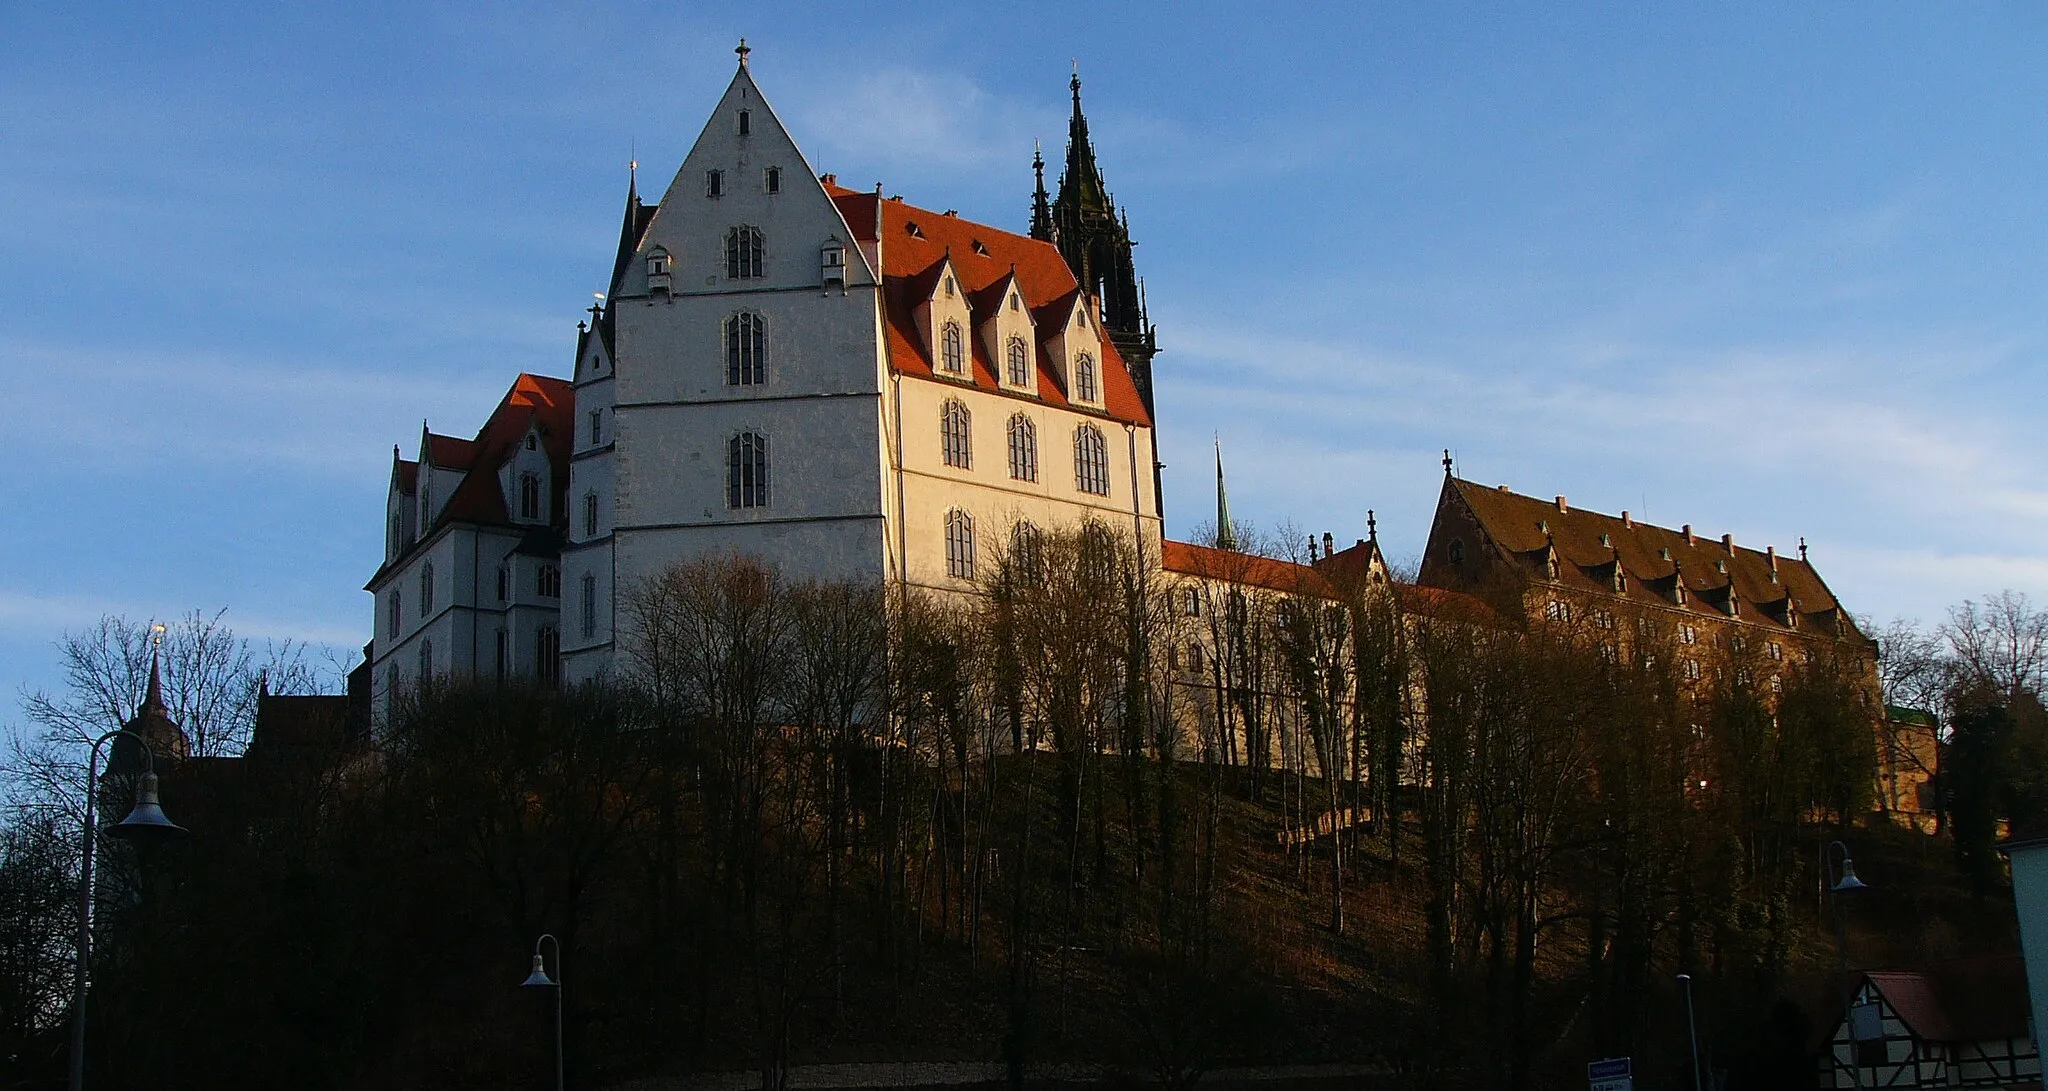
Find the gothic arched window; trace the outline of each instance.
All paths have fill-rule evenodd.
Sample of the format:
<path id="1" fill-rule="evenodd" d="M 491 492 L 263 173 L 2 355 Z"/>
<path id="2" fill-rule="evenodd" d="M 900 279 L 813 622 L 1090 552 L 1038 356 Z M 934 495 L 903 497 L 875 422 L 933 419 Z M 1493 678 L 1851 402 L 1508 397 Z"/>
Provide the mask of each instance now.
<path id="1" fill-rule="evenodd" d="M 1012 568 L 1028 576 L 1036 573 L 1043 567 L 1043 537 L 1038 528 L 1028 521 L 1019 521 L 1011 530 L 1010 559 Z"/>
<path id="2" fill-rule="evenodd" d="M 561 581 L 559 568 L 551 564 L 543 564 L 537 569 L 536 590 L 539 596 L 549 598 L 559 598 L 561 591 Z"/>
<path id="3" fill-rule="evenodd" d="M 758 385 L 764 382 L 765 362 L 765 322 L 761 315 L 751 312 L 742 312 L 729 318 L 725 325 L 725 343 L 728 385 Z"/>
<path id="4" fill-rule="evenodd" d="M 964 338 L 961 326 L 956 322 L 949 321 L 942 327 L 941 344 L 941 365 L 945 371 L 956 375 L 964 372 L 965 362 Z"/>
<path id="5" fill-rule="evenodd" d="M 973 518 L 968 514 L 956 509 L 948 512 L 946 524 L 946 554 L 948 576 L 959 579 L 973 579 L 975 572 L 975 551 Z"/>
<path id="6" fill-rule="evenodd" d="M 584 502 L 584 537 L 593 538 L 597 536 L 599 525 L 599 504 L 597 494 L 593 491 L 585 493 Z"/>
<path id="7" fill-rule="evenodd" d="M 1099 387 L 1096 362 L 1090 354 L 1082 353 L 1076 358 L 1075 379 L 1076 400 L 1091 402 L 1099 400 Z"/>
<path id="8" fill-rule="evenodd" d="M 1007 357 L 1008 381 L 1010 385 L 1020 387 L 1029 386 L 1029 357 L 1028 346 L 1022 337 L 1013 337 L 1007 341 Z"/>
<path id="9" fill-rule="evenodd" d="M 552 626 L 541 626 L 536 635 L 535 673 L 538 681 L 545 686 L 553 686 L 558 683 L 560 675 L 560 638 L 558 630 Z"/>
<path id="10" fill-rule="evenodd" d="M 942 451 L 944 462 L 947 466 L 971 470 L 972 462 L 971 439 L 971 415 L 966 406 L 958 400 L 948 399 L 942 409 Z"/>
<path id="11" fill-rule="evenodd" d="M 596 579 L 593 573 L 585 573 L 581 580 L 581 609 L 582 635 L 585 639 L 595 637 L 597 620 L 596 603 Z"/>
<path id="12" fill-rule="evenodd" d="M 1107 445 L 1102 432 L 1093 424 L 1083 424 L 1076 429 L 1074 439 L 1074 455 L 1076 486 L 1080 491 L 1096 495 L 1107 496 L 1110 491 Z"/>
<path id="13" fill-rule="evenodd" d="M 422 568 L 419 579 L 420 587 L 420 596 L 419 613 L 422 618 L 429 616 L 432 610 L 434 594 L 434 567 L 430 561 Z"/>
<path id="14" fill-rule="evenodd" d="M 763 277 L 763 233 L 756 227 L 743 225 L 729 229 L 726 239 L 727 277 L 737 279 Z"/>
<path id="15" fill-rule="evenodd" d="M 1022 413 L 1016 413 L 1008 422 L 1009 473 L 1014 480 L 1036 482 L 1038 478 L 1038 461 L 1035 425 L 1029 417 Z"/>
<path id="16" fill-rule="evenodd" d="M 733 437 L 728 442 L 727 467 L 728 506 L 734 509 L 764 507 L 769 503 L 769 479 L 768 442 L 765 436 L 747 431 Z"/>
<path id="17" fill-rule="evenodd" d="M 540 479 L 536 474 L 528 473 L 522 475 L 520 479 L 519 504 L 520 517 L 526 519 L 541 519 Z"/>

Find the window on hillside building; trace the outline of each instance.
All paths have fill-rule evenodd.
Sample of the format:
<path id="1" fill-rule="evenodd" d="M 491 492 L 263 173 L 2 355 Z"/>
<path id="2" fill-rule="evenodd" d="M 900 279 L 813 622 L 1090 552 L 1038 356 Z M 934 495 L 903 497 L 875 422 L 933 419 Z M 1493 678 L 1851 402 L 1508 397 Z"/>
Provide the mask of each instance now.
<path id="1" fill-rule="evenodd" d="M 1854 1064 L 1866 1067 L 1886 1063 L 1888 1058 L 1886 1054 L 1881 1006 L 1874 1002 L 1866 1002 L 1852 1006 L 1848 1021 L 1849 1036 L 1854 1046 Z"/>
<path id="2" fill-rule="evenodd" d="M 505 565 L 500 565 L 497 570 L 497 598 L 500 603 L 510 600 L 510 568 Z"/>
<path id="3" fill-rule="evenodd" d="M 737 134 L 741 136 L 750 135 L 750 111 L 743 109 L 737 112 Z"/>
<path id="4" fill-rule="evenodd" d="M 1695 626 L 1689 623 L 1682 623 L 1677 628 L 1679 643 L 1686 645 L 1692 645 L 1697 643 L 1697 630 Z"/>
<path id="5" fill-rule="evenodd" d="M 1028 346 L 1022 337 L 1011 337 L 1007 343 L 1007 372 L 1009 385 L 1022 387 L 1029 385 L 1029 355 Z"/>
<path id="6" fill-rule="evenodd" d="M 716 169 L 706 170 L 706 193 L 709 198 L 720 198 L 723 193 L 723 171 Z"/>
<path id="7" fill-rule="evenodd" d="M 734 279 L 759 278 L 763 276 L 763 258 L 764 242 L 762 233 L 757 227 L 742 225 L 729 230 L 726 238 L 727 276 Z"/>
<path id="8" fill-rule="evenodd" d="M 434 565 L 430 562 L 423 566 L 419 577 L 420 589 L 419 613 L 422 618 L 430 615 L 433 607 L 434 589 Z"/>
<path id="9" fill-rule="evenodd" d="M 1768 680 L 1768 687 L 1773 694 L 1781 694 L 1783 691 L 1783 682 L 1781 676 L 1773 673 Z"/>
<path id="10" fill-rule="evenodd" d="M 561 593 L 561 580 L 559 567 L 552 564 L 541 564 L 537 570 L 536 583 L 537 594 L 544 598 L 559 598 Z"/>
<path id="11" fill-rule="evenodd" d="M 401 686 L 398 666 L 394 663 L 387 668 L 385 690 L 385 712 L 387 719 L 396 716 L 400 698 Z"/>
<path id="12" fill-rule="evenodd" d="M 1021 311 L 1021 298 L 1018 293 L 1013 291 L 1010 295 L 1009 300 L 1009 305 L 1012 312 L 1017 312 Z"/>
<path id="13" fill-rule="evenodd" d="M 766 193 L 772 195 L 779 194 L 781 187 L 781 168 L 773 166 L 765 168 L 764 175 L 764 188 Z"/>
<path id="14" fill-rule="evenodd" d="M 942 452 L 944 463 L 948 466 L 971 470 L 972 462 L 971 439 L 971 416 L 965 405 L 958 400 L 948 399 L 942 408 Z"/>
<path id="15" fill-rule="evenodd" d="M 596 579 L 593 573 L 585 573 L 581 580 L 581 613 L 582 635 L 586 640 L 595 636 L 597 621 L 596 598 Z"/>
<path id="16" fill-rule="evenodd" d="M 733 437 L 728 442 L 727 465 L 728 507 L 736 509 L 768 507 L 770 497 L 769 486 L 768 442 L 765 436 L 747 431 Z"/>
<path id="17" fill-rule="evenodd" d="M 1465 558 L 1465 547 L 1462 539 L 1453 538 L 1448 546 L 1447 554 L 1450 563 L 1454 565 L 1462 565 Z"/>
<path id="18" fill-rule="evenodd" d="M 541 497 L 540 480 L 538 475 L 529 473 L 521 475 L 519 489 L 519 516 L 524 519 L 541 519 Z"/>
<path id="19" fill-rule="evenodd" d="M 1683 666 L 1683 674 L 1687 681 L 1699 681 L 1703 676 L 1703 669 L 1701 663 L 1696 659 L 1685 659 Z"/>
<path id="20" fill-rule="evenodd" d="M 417 674 L 423 684 L 432 676 L 434 669 L 433 647 L 431 639 L 423 639 L 418 649 L 417 656 Z"/>
<path id="21" fill-rule="evenodd" d="M 958 579 L 973 579 L 975 572 L 975 547 L 973 518 L 965 512 L 956 509 L 948 512 L 946 523 L 946 555 L 948 576 Z"/>
<path id="22" fill-rule="evenodd" d="M 1082 353 L 1076 359 L 1076 396 L 1079 401 L 1092 402 L 1099 400 L 1099 386 L 1095 360 L 1090 354 Z"/>
<path id="23" fill-rule="evenodd" d="M 1042 536 L 1036 526 L 1028 521 L 1020 521 L 1012 527 L 1010 547 L 1011 569 L 1027 575 L 1039 572 L 1043 564 Z"/>
<path id="24" fill-rule="evenodd" d="M 1008 424 L 1009 473 L 1013 480 L 1036 482 L 1038 478 L 1038 457 L 1034 422 L 1023 413 L 1014 414 Z"/>
<path id="25" fill-rule="evenodd" d="M 1192 617 L 1201 615 L 1201 593 L 1198 587 L 1187 587 L 1182 589 L 1181 596 L 1182 614 Z"/>
<path id="26" fill-rule="evenodd" d="M 1186 658 L 1187 668 L 1191 673 L 1199 673 L 1203 671 L 1205 658 L 1203 646 L 1199 643 L 1191 642 L 1187 645 L 1187 654 Z"/>
<path id="27" fill-rule="evenodd" d="M 942 328 L 941 341 L 941 366 L 946 372 L 957 375 L 964 373 L 965 365 L 964 337 L 960 324 L 948 321 Z"/>
<path id="28" fill-rule="evenodd" d="M 1546 618 L 1553 622 L 1564 623 L 1570 620 L 1570 607 L 1568 603 L 1559 599 L 1551 599 L 1546 606 Z"/>
<path id="29" fill-rule="evenodd" d="M 560 638 L 558 630 L 552 626 L 541 626 L 536 635 L 535 675 L 538 681 L 545 686 L 557 685 L 560 677 Z"/>
<path id="30" fill-rule="evenodd" d="M 588 412 L 589 436 L 589 443 L 594 447 L 602 444 L 602 410 L 593 409 Z"/>
<path id="31" fill-rule="evenodd" d="M 1615 617 L 1611 611 L 1601 610 L 1594 615 L 1595 625 L 1600 629 L 1610 631 L 1616 628 Z"/>
<path id="32" fill-rule="evenodd" d="M 759 385 L 764 382 L 765 364 L 765 321 L 761 315 L 751 312 L 742 312 L 729 318 L 725 325 L 725 343 L 728 385 Z"/>
<path id="33" fill-rule="evenodd" d="M 1102 432 L 1093 424 L 1083 424 L 1076 429 L 1074 439 L 1074 454 L 1076 486 L 1079 491 L 1096 495 L 1107 496 L 1110 491 L 1107 445 Z"/>
<path id="34" fill-rule="evenodd" d="M 395 553 L 403 546 L 402 537 L 403 520 L 401 514 L 393 513 L 390 517 L 390 522 L 388 542 L 388 548 L 390 552 Z"/>
<path id="35" fill-rule="evenodd" d="M 1769 658 L 1774 661 L 1780 661 L 1783 657 L 1783 649 L 1782 645 L 1776 642 L 1768 642 L 1766 649 L 1766 653 Z"/>
<path id="36" fill-rule="evenodd" d="M 398 588 L 394 587 L 387 597 L 387 634 L 391 639 L 398 637 L 402 629 L 402 597 L 401 592 Z"/>
<path id="37" fill-rule="evenodd" d="M 537 439 L 536 435 L 529 433 L 525 439 L 525 448 L 530 451 L 537 449 Z"/>
<path id="38" fill-rule="evenodd" d="M 599 517 L 598 497 L 594 491 L 587 492 L 584 498 L 584 536 L 589 539 L 598 535 Z"/>
<path id="39" fill-rule="evenodd" d="M 1600 654 L 1603 662 L 1612 665 L 1618 662 L 1618 648 L 1613 643 L 1602 643 L 1600 647 Z"/>

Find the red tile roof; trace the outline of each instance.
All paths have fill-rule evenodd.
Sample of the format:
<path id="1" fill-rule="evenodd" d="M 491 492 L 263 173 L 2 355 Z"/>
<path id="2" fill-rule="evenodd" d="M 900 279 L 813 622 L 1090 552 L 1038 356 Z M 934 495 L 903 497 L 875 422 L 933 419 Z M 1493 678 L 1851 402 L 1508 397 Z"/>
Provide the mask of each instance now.
<path id="1" fill-rule="evenodd" d="M 1037 401 L 1147 427 L 1152 424 L 1123 360 L 1092 314 L 1089 321 L 1099 344 L 1096 355 L 1101 364 L 1103 409 L 1071 404 L 1056 372 L 1046 364 L 1045 335 L 1060 332 L 1058 323 L 1047 318 L 1055 312 L 1061 322 L 1080 287 L 1056 248 L 1050 243 L 869 193 L 854 191 L 828 181 L 826 187 L 856 238 L 880 244 L 887 319 L 886 342 L 890 366 L 901 374 L 932 379 L 933 363 L 913 318 L 917 305 L 928 299 L 941 262 L 949 256 L 970 302 L 972 317 L 979 323 L 1000 300 L 980 296 L 1013 271 L 1042 338 Z M 1025 395 L 1002 390 L 981 338 L 972 336 L 972 385 L 987 392 L 1028 399 Z"/>
<path id="2" fill-rule="evenodd" d="M 2023 1036 L 2028 1032 L 2029 1006 L 2024 962 L 2018 954 L 1949 960 L 1912 970 L 1866 972 L 1865 976 L 1917 1038 L 1939 1042 L 1981 1041 Z"/>
<path id="3" fill-rule="evenodd" d="M 511 522 L 496 470 L 523 439 L 531 422 L 539 421 L 542 441 L 553 471 L 552 510 L 559 515 L 567 510 L 563 502 L 567 487 L 569 455 L 574 432 L 574 390 L 567 380 L 521 373 L 470 445 L 474 471 L 466 474 L 437 521 L 460 520 L 469 522 L 502 524 Z"/>
<path id="4" fill-rule="evenodd" d="M 1315 566 L 1171 540 L 1162 541 L 1162 566 L 1166 571 L 1206 579 L 1244 584 L 1287 593 L 1307 594 L 1330 600 L 1343 599 L 1342 589 L 1364 568 L 1372 546 L 1354 546 Z M 1392 583 L 1403 611 L 1475 622 L 1489 622 L 1498 615 L 1477 597 L 1458 592 L 1403 583 Z"/>
<path id="5" fill-rule="evenodd" d="M 428 456 L 433 466 L 443 469 L 467 471 L 474 465 L 478 445 L 473 441 L 450 436 L 428 433 Z"/>
<path id="6" fill-rule="evenodd" d="M 1666 581 L 1678 574 L 1694 602 L 1705 612 L 1731 587 L 1744 607 L 1742 617 L 1767 624 L 1776 622 L 1763 607 L 1789 599 L 1800 614 L 1810 616 L 1839 610 L 1839 603 L 1811 565 L 1795 556 L 1777 555 L 1775 582 L 1770 554 L 1737 544 L 1731 550 L 1721 539 L 1695 535 L 1569 506 L 1561 512 L 1555 500 L 1545 500 L 1452 477 L 1450 484 L 1500 548 L 1528 560 L 1532 572 L 1545 545 L 1554 545 L 1560 562 L 1559 581 L 1569 587 L 1615 596 L 1608 567 L 1617 560 L 1629 576 L 1628 589 L 1617 597 L 1670 606 L 1659 591 L 1644 581 Z M 1839 615 L 1846 632 L 1854 632 L 1846 615 Z"/>

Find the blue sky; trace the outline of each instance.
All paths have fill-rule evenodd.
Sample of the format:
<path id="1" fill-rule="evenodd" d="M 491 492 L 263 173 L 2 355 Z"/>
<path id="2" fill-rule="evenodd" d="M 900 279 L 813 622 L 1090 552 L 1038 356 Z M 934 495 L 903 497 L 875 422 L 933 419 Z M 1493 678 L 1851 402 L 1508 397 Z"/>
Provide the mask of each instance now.
<path id="1" fill-rule="evenodd" d="M 358 647 L 367 634 L 390 446 L 415 444 L 420 422 L 468 435 L 519 370 L 566 374 L 576 322 L 608 270 L 629 155 L 658 194 L 729 78 L 736 38 L 749 37 L 757 78 L 817 170 L 1014 229 L 1026 223 L 1032 139 L 1063 148 L 1069 58 L 1078 60 L 1103 169 L 1130 218 L 1162 345 L 1157 376 L 1171 533 L 1211 517 L 1210 436 L 1223 437 L 1238 517 L 1358 538 L 1370 506 L 1396 559 L 1421 550 L 1448 446 L 1464 476 L 1789 551 L 1800 536 L 1851 610 L 1936 620 L 1951 601 L 2011 586 L 2048 598 L 2048 463 L 2039 425 L 2047 380 L 2048 9 L 2038 5 L 1404 5 L 1273 13 L 1261 5 L 777 6 L 757 12 L 653 2 L 572 9 L 495 5 L 0 6 L 0 365 L 9 383 L 8 532 L 0 542 L 0 688 L 55 682 L 54 638 L 109 611 L 140 615 L 225 606 L 242 632 Z"/>

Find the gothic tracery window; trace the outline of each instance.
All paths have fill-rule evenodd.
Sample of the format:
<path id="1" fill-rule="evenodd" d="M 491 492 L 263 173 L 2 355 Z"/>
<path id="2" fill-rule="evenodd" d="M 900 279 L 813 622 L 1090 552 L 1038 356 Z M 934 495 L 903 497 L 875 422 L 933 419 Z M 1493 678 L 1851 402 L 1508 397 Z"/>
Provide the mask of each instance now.
<path id="1" fill-rule="evenodd" d="M 765 322 L 761 315 L 751 312 L 742 312 L 729 318 L 725 324 L 725 343 L 728 385 L 758 385 L 764 382 L 765 366 Z"/>
<path id="2" fill-rule="evenodd" d="M 729 230 L 726 239 L 727 277 L 735 279 L 759 278 L 763 276 L 763 234 L 757 227 L 742 225 Z"/>
<path id="3" fill-rule="evenodd" d="M 1022 337 L 1013 337 L 1008 340 L 1006 353 L 1007 361 L 1008 383 L 1013 386 L 1022 387 L 1029 385 L 1029 355 L 1028 346 Z"/>
<path id="4" fill-rule="evenodd" d="M 1075 383 L 1077 400 L 1092 402 L 1099 400 L 1099 385 L 1095 359 L 1090 354 L 1082 353 L 1076 358 Z"/>
<path id="5" fill-rule="evenodd" d="M 948 576 L 958 579 L 973 579 L 975 572 L 975 551 L 973 518 L 965 512 L 956 509 L 948 512 L 946 523 L 946 554 Z"/>
<path id="6" fill-rule="evenodd" d="M 970 470 L 972 466 L 971 435 L 971 419 L 970 412 L 963 403 L 955 399 L 948 399 L 942 408 L 942 451 L 944 463 L 948 466 Z"/>
<path id="7" fill-rule="evenodd" d="M 524 519 L 541 519 L 540 484 L 539 475 L 528 473 L 522 475 L 520 479 L 519 505 L 520 517 Z"/>
<path id="8" fill-rule="evenodd" d="M 1109 495 L 1110 489 L 1107 445 L 1102 432 L 1092 424 L 1083 424 L 1076 429 L 1074 437 L 1074 455 L 1076 486 L 1081 492 L 1104 496 Z"/>
<path id="9" fill-rule="evenodd" d="M 769 503 L 769 479 L 768 442 L 765 436 L 750 431 L 731 437 L 728 443 L 727 462 L 728 507 L 736 509 L 764 507 Z"/>
<path id="10" fill-rule="evenodd" d="M 965 365 L 964 336 L 960 324 L 949 321 L 942 327 L 941 344 L 941 365 L 945 371 L 957 375 L 963 373 Z"/>
<path id="11" fill-rule="evenodd" d="M 1014 414 L 1008 424 L 1009 473 L 1012 479 L 1027 482 L 1036 482 L 1038 478 L 1038 460 L 1035 425 L 1029 417 L 1022 413 Z"/>

